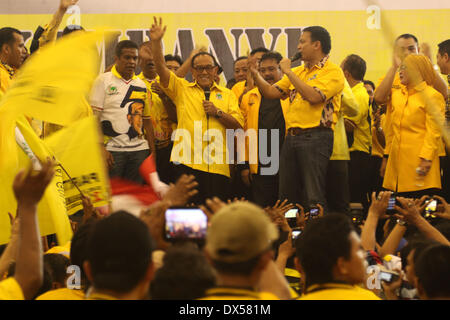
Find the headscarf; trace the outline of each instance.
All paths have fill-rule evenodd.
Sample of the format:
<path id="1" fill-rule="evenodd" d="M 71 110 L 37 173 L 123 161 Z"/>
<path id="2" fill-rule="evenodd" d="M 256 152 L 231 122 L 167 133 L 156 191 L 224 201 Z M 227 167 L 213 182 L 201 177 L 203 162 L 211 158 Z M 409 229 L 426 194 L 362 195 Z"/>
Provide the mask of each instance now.
<path id="1" fill-rule="evenodd" d="M 405 65 L 409 71 L 408 73 L 410 77 L 415 74 L 419 74 L 422 78 L 429 86 L 433 86 L 436 78 L 436 74 L 430 61 L 429 58 L 423 55 L 413 54 L 409 54 L 404 60 Z"/>

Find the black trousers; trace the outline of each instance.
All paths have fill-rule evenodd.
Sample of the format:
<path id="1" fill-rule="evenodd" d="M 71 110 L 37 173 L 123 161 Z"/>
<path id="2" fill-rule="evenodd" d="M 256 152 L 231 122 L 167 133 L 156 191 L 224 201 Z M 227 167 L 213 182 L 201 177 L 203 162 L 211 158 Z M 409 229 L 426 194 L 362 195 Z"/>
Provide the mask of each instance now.
<path id="1" fill-rule="evenodd" d="M 341 213 L 349 214 L 350 210 L 349 206 L 350 200 L 349 182 L 348 167 L 348 160 L 330 160 L 328 166 L 327 174 L 326 193 L 327 201 L 330 212 Z"/>
<path id="2" fill-rule="evenodd" d="M 379 193 L 382 189 L 383 179 L 384 178 L 380 176 L 380 170 L 383 158 L 375 156 L 371 156 L 369 162 L 370 162 L 369 167 L 369 195 L 371 195 L 373 191 Z"/>
<path id="3" fill-rule="evenodd" d="M 365 214 L 368 212 L 369 204 L 369 199 L 366 197 L 370 189 L 369 174 L 370 166 L 370 154 L 364 152 L 358 151 L 350 151 L 349 173 L 350 193 L 350 201 L 353 203 L 361 203 L 363 206 Z"/>
<path id="4" fill-rule="evenodd" d="M 176 179 L 178 179 L 182 174 L 193 175 L 198 183 L 197 190 L 199 191 L 189 202 L 197 205 L 204 204 L 206 199 L 210 198 L 217 197 L 224 201 L 228 200 L 230 197 L 230 179 L 224 175 L 205 172 L 205 171 L 196 170 L 184 165 L 180 164 L 178 165 L 174 165 L 176 173 Z"/>
<path id="5" fill-rule="evenodd" d="M 157 170 L 159 177 L 161 181 L 167 184 L 175 182 L 175 171 L 174 164 L 170 161 L 170 157 L 173 145 L 173 141 L 167 146 L 156 150 L 156 162 Z"/>
<path id="6" fill-rule="evenodd" d="M 450 156 L 448 151 L 447 150 L 447 155 L 443 157 L 440 158 L 441 169 L 442 173 L 442 179 L 441 177 L 442 187 L 441 194 L 444 199 L 448 202 L 450 202 Z"/>

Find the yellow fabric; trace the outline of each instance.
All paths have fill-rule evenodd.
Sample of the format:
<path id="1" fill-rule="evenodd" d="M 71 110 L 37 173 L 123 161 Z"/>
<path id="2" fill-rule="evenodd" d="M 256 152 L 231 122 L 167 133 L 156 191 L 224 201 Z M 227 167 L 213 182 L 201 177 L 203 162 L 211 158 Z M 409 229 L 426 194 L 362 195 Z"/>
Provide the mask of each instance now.
<path id="1" fill-rule="evenodd" d="M 151 105 L 148 115 L 151 119 L 153 127 L 155 139 L 155 144 L 157 145 L 160 143 L 165 142 L 171 140 L 171 136 L 173 132 L 177 127 L 177 123 L 170 120 L 167 112 L 162 100 L 157 93 L 152 92 L 151 86 L 154 81 L 159 82 L 159 75 L 155 80 L 150 82 L 148 79 L 147 80 L 142 72 L 138 77 L 145 82 L 148 90 L 148 99 L 152 102 L 148 105 Z M 148 116 L 146 115 L 144 109 L 144 116 Z"/>
<path id="2" fill-rule="evenodd" d="M 41 48 L 46 44 L 52 42 L 52 43 L 56 41 L 58 29 L 60 24 L 55 14 L 50 22 L 50 23 L 44 26 L 44 30 L 39 39 L 39 48 Z"/>
<path id="3" fill-rule="evenodd" d="M 354 141 L 350 151 L 361 151 L 366 153 L 370 153 L 370 149 L 372 144 L 371 129 L 371 109 L 369 105 L 369 96 L 362 82 L 360 82 L 351 89 L 358 103 L 359 107 L 359 114 L 355 117 L 347 117 L 355 123 L 356 127 L 354 130 Z"/>
<path id="4" fill-rule="evenodd" d="M 373 117 L 372 119 L 372 155 L 375 156 L 382 158 L 384 153 L 384 149 L 383 148 L 380 144 L 377 137 L 377 132 L 375 131 L 379 130 L 375 127 Z M 380 117 L 380 126 L 383 130 L 383 132 L 386 125 L 386 116 L 387 115 L 383 114 Z"/>
<path id="5" fill-rule="evenodd" d="M 110 186 L 106 166 L 100 146 L 102 141 L 98 121 L 95 117 L 87 117 L 55 133 L 50 137 L 45 139 L 45 143 L 74 181 L 73 183 L 64 171 L 62 172 L 64 184 L 64 193 L 66 202 L 67 214 L 71 215 L 83 209 L 82 200 L 80 194 L 74 183 L 78 186 L 85 196 L 89 197 L 94 207 L 104 206 L 109 204 L 110 194 Z"/>
<path id="6" fill-rule="evenodd" d="M 411 73 L 418 75 L 420 74 L 422 78 L 429 86 L 433 86 L 435 82 L 436 78 L 436 74 L 430 61 L 429 58 L 424 55 L 414 54 L 410 54 L 404 59 L 403 63 L 407 68 L 410 78 L 412 75 Z"/>
<path id="7" fill-rule="evenodd" d="M 344 284 L 336 284 L 327 284 L 319 286 L 315 285 L 308 288 L 307 293 L 301 296 L 298 300 L 382 300 L 371 291 L 370 291 L 357 286 L 348 285 Z M 322 290 L 314 291 L 318 289 Z"/>
<path id="8" fill-rule="evenodd" d="M 326 60 L 308 69 L 303 65 L 296 68 L 292 69 L 296 76 L 308 85 L 317 89 L 325 96 L 325 101 L 312 106 L 308 101 L 304 100 L 291 83 L 289 79 L 286 75 L 276 84 L 283 92 L 290 92 L 291 102 L 289 109 L 286 116 L 286 128 L 299 127 L 304 129 L 322 126 L 333 128 L 337 120 L 337 114 L 340 108 L 341 94 L 344 88 L 344 76 L 341 68 L 330 61 Z"/>
<path id="9" fill-rule="evenodd" d="M 392 93 L 392 104 L 393 108 L 391 128 L 392 132 L 392 139 L 386 151 L 389 155 L 383 186 L 387 189 L 400 192 L 405 192 L 421 190 L 431 188 L 441 188 L 440 170 L 438 154 L 439 142 L 441 138 L 441 133 L 438 126 L 432 118 L 431 114 L 434 110 L 438 110 L 439 121 L 444 121 L 444 114 L 445 102 L 441 94 L 432 87 L 423 82 L 409 92 L 405 89 L 396 91 Z M 420 163 L 420 158 L 432 161 L 431 169 L 425 177 L 422 187 L 416 186 L 416 169 Z M 424 97 L 428 97 L 431 101 L 431 105 L 426 104 Z"/>
<path id="10" fill-rule="evenodd" d="M 244 92 L 245 90 L 246 85 L 246 81 L 245 80 L 237 83 L 231 88 L 232 91 L 235 95 L 238 100 Z"/>
<path id="11" fill-rule="evenodd" d="M 104 294 L 98 293 L 92 293 L 85 299 L 90 300 L 120 300 L 112 296 Z"/>
<path id="12" fill-rule="evenodd" d="M 359 106 L 351 88 L 345 79 L 342 95 L 341 107 L 337 115 L 338 119 L 334 129 L 334 137 L 333 152 L 330 160 L 350 160 L 349 150 L 348 145 L 346 131 L 345 132 L 344 116 L 353 117 L 358 115 L 359 111 Z"/>
<path id="13" fill-rule="evenodd" d="M 85 294 L 83 290 L 70 289 L 66 288 L 62 288 L 54 290 L 48 291 L 41 295 L 36 298 L 35 300 L 85 300 Z"/>
<path id="14" fill-rule="evenodd" d="M 208 165 L 203 156 L 209 152 L 222 161 L 220 163 L 213 163 L 209 165 L 209 172 L 224 175 L 230 178 L 228 154 L 226 143 L 226 128 L 214 117 L 209 117 L 209 125 L 208 124 L 203 105 L 205 98 L 203 89 L 196 83 L 191 83 L 179 78 L 171 71 L 169 83 L 167 88 L 162 87 L 165 92 L 172 100 L 177 107 L 178 126 L 175 136 L 171 157 L 171 162 L 178 162 L 197 170 L 208 172 Z M 234 118 L 242 127 L 244 124 L 244 119 L 238 105 L 237 99 L 231 90 L 214 84 L 211 89 L 210 100 L 216 107 Z M 214 146 L 208 146 L 213 144 L 206 141 L 206 137 L 202 139 L 208 126 L 210 130 L 210 134 L 215 136 L 210 136 L 214 141 Z M 182 138 L 184 133 L 189 133 L 190 140 Z M 195 130 L 195 122 L 197 122 L 197 130 Z M 214 134 L 211 129 L 216 129 Z M 194 144 L 194 136 L 197 142 Z"/>
<path id="15" fill-rule="evenodd" d="M 280 300 L 277 296 L 271 293 L 267 292 L 259 292 L 253 291 L 246 289 L 236 288 L 220 287 L 207 290 L 205 297 L 198 299 L 199 300 Z"/>
<path id="16" fill-rule="evenodd" d="M 248 161 L 251 159 L 250 166 L 250 170 L 252 174 L 257 174 L 258 170 L 258 156 L 259 152 L 258 145 L 259 147 L 258 134 L 257 134 L 259 127 L 258 123 L 259 117 L 259 112 L 261 101 L 261 94 L 258 88 L 254 88 L 248 92 L 242 97 L 241 106 L 241 110 L 244 115 L 245 121 L 244 130 L 255 130 L 256 134 L 256 141 L 252 141 L 251 151 L 250 148 L 250 140 L 246 138 L 245 145 L 245 160 Z M 289 99 L 281 100 L 281 105 L 284 117 L 286 117 L 286 113 L 289 107 Z"/>
<path id="17" fill-rule="evenodd" d="M 66 245 L 60 246 L 55 246 L 49 249 L 45 254 L 61 254 L 65 256 L 70 259 L 70 255 L 71 241 L 70 241 L 65 244 Z"/>
<path id="18" fill-rule="evenodd" d="M 0 300 L 23 300 L 25 299 L 21 288 L 17 281 L 12 277 L 11 277 L 4 280 L 0 281 Z"/>
<path id="19" fill-rule="evenodd" d="M 14 69 L 0 62 L 0 94 L 3 95 L 10 86 L 11 84 L 14 73 Z"/>

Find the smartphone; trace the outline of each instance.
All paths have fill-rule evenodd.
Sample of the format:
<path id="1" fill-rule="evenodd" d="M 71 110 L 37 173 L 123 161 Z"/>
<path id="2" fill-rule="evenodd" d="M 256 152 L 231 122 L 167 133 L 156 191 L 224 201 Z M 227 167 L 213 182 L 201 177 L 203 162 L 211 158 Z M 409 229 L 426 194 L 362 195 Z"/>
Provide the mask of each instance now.
<path id="1" fill-rule="evenodd" d="M 436 212 L 437 208 L 438 202 L 436 199 L 432 199 L 427 205 L 425 209 L 425 217 L 428 218 L 436 218 L 436 216 L 432 213 Z"/>
<path id="2" fill-rule="evenodd" d="M 298 237 L 299 237 L 302 232 L 302 230 L 296 229 L 297 230 L 292 230 L 292 242 L 293 246 L 295 246 L 295 242 Z"/>
<path id="3" fill-rule="evenodd" d="M 311 218 L 319 215 L 319 208 L 315 206 L 312 206 L 310 209 L 310 210 L 309 214 Z"/>
<path id="4" fill-rule="evenodd" d="M 288 210 L 285 214 L 285 218 L 286 218 L 288 223 L 291 228 L 296 228 L 297 226 L 297 214 L 299 209 L 297 208 L 296 208 Z"/>
<path id="5" fill-rule="evenodd" d="M 188 207 L 190 208 L 170 208 L 165 211 L 165 237 L 167 241 L 184 240 L 204 240 L 206 236 L 207 226 L 207 215 L 199 208 Z"/>
<path id="6" fill-rule="evenodd" d="M 395 272 L 380 271 L 379 276 L 379 280 L 387 283 L 391 283 L 399 279 L 399 274 Z"/>
<path id="7" fill-rule="evenodd" d="M 394 193 L 393 193 L 389 199 L 388 204 L 388 206 L 386 210 L 386 214 L 391 215 L 395 213 L 395 211 L 394 207 L 397 203 L 396 197 L 398 196 Z"/>

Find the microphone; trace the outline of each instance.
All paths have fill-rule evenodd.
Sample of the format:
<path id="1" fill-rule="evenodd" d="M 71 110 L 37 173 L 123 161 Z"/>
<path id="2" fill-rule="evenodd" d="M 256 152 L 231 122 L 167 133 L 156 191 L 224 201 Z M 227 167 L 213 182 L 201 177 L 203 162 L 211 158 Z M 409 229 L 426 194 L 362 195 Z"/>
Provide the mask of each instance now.
<path id="1" fill-rule="evenodd" d="M 211 94 L 210 88 L 204 88 L 203 91 L 204 89 L 205 99 L 207 101 L 209 101 L 210 97 L 210 92 Z M 207 114 L 206 113 L 207 119 L 209 119 L 209 115 Z"/>
<path id="2" fill-rule="evenodd" d="M 302 56 L 301 52 L 297 52 L 294 56 L 290 58 L 291 62 L 294 62 L 301 59 L 302 57 Z"/>

